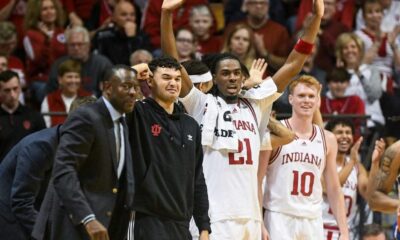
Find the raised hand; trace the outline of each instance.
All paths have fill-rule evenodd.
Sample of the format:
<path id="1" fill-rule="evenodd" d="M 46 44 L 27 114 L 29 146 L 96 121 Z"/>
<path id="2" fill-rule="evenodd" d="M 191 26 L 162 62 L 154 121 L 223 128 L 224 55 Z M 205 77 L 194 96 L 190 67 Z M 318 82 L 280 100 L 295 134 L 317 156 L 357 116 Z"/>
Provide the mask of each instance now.
<path id="1" fill-rule="evenodd" d="M 322 17 L 324 13 L 324 4 L 323 0 L 314 0 L 313 10 L 314 14 L 320 17 Z"/>
<path id="2" fill-rule="evenodd" d="M 353 145 L 350 151 L 350 156 L 352 161 L 359 162 L 359 150 L 361 143 L 363 139 L 363 137 L 360 137 Z"/>
<path id="3" fill-rule="evenodd" d="M 258 59 L 253 61 L 252 65 L 249 71 L 250 75 L 249 79 L 246 80 L 244 84 L 244 87 L 248 89 L 253 87 L 261 83 L 263 79 L 262 78 L 266 70 L 268 64 L 265 61 L 265 59 L 261 58 Z"/>
<path id="4" fill-rule="evenodd" d="M 134 37 L 136 34 L 137 26 L 135 22 L 134 22 L 129 21 L 124 24 L 124 28 L 125 34 L 129 37 Z"/>
<path id="5" fill-rule="evenodd" d="M 185 0 L 164 0 L 162 6 L 162 10 L 168 10 L 172 11 L 178 8 L 183 4 Z"/>
<path id="6" fill-rule="evenodd" d="M 372 155 L 372 159 L 371 160 L 372 164 L 377 164 L 379 165 L 380 160 L 385 150 L 385 147 L 386 145 L 383 139 L 381 138 L 375 142 L 375 147 Z"/>

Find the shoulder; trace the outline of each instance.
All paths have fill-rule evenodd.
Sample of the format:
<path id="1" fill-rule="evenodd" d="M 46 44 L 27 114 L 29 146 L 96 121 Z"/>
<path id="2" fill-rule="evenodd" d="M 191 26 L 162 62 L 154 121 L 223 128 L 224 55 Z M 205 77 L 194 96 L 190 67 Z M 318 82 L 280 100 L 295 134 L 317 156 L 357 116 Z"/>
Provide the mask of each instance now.
<path id="1" fill-rule="evenodd" d="M 103 29 L 97 32 L 94 38 L 96 40 L 100 40 L 108 38 L 112 38 L 116 36 L 116 34 L 114 28 L 110 27 L 109 28 Z"/>
<path id="2" fill-rule="evenodd" d="M 337 141 L 335 135 L 331 132 L 327 130 L 323 129 L 321 129 L 323 134 L 325 138 L 327 150 L 329 153 L 330 149 L 337 147 Z"/>

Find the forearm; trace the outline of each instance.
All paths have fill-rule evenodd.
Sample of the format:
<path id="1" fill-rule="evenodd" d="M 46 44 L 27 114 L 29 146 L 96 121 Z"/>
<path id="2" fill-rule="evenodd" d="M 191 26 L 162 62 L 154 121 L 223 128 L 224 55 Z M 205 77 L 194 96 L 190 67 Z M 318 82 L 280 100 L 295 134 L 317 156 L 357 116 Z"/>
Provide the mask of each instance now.
<path id="1" fill-rule="evenodd" d="M 178 53 L 176 47 L 175 41 L 175 37 L 173 31 L 173 24 L 172 11 L 167 9 L 162 9 L 161 16 L 161 48 L 164 53 L 178 60 Z M 180 97 L 185 97 L 189 93 L 193 86 L 193 84 L 188 75 L 185 69 L 182 67 L 181 71 L 182 75 L 182 83 L 181 88 Z"/>
<path id="2" fill-rule="evenodd" d="M 294 48 L 289 55 L 284 65 L 278 71 L 273 78 L 278 88 L 278 92 L 283 92 L 292 79 L 300 72 L 306 60 L 309 56 L 309 54 L 301 53 Z M 300 40 L 310 44 L 314 44 L 317 34 L 319 30 L 321 20 L 321 16 L 317 14 L 314 14 L 313 18 L 309 25 L 305 30 L 304 33 Z"/>
<path id="3" fill-rule="evenodd" d="M 351 160 L 340 170 L 338 174 L 340 186 L 344 186 L 343 185 L 346 181 L 352 171 L 353 168 L 355 164 L 355 161 Z"/>
<path id="4" fill-rule="evenodd" d="M 377 211 L 385 213 L 395 213 L 399 207 L 400 203 L 399 199 L 395 199 L 390 197 L 383 193 L 378 191 L 376 191 L 371 194 L 368 203 L 370 207 L 373 211 Z"/>
<path id="5" fill-rule="evenodd" d="M 273 149 L 277 148 L 278 147 L 289 143 L 294 140 L 295 136 L 295 134 L 290 130 L 284 126 L 279 122 L 276 119 L 270 118 L 268 125 L 268 129 L 270 130 L 271 136 L 271 144 Z"/>
<path id="6" fill-rule="evenodd" d="M 342 189 L 338 187 L 336 188 L 329 188 L 327 189 L 327 193 L 329 204 L 335 217 L 336 221 L 340 231 L 340 234 L 343 235 L 348 236 L 348 231 L 347 220 L 345 211 L 344 196 L 341 190 Z"/>
<path id="7" fill-rule="evenodd" d="M 394 44 L 391 44 L 391 46 L 393 53 L 394 65 L 396 70 L 400 70 L 400 50 L 397 44 L 396 43 L 392 43 Z"/>
<path id="8" fill-rule="evenodd" d="M 176 48 L 175 39 L 173 31 L 173 22 L 172 11 L 164 9 L 162 9 L 161 16 L 161 48 L 163 52 L 163 53 L 175 58 L 176 59 L 178 59 L 178 53 Z"/>

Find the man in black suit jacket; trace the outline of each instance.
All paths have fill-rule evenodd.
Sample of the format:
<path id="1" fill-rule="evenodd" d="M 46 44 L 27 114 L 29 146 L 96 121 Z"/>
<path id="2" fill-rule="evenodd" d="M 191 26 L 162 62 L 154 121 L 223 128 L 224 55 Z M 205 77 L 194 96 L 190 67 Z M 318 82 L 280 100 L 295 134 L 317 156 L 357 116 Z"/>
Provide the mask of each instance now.
<path id="1" fill-rule="evenodd" d="M 41 130 L 31 134 L 22 139 L 18 144 L 14 146 L 4 159 L 0 166 L 0 239 L 15 240 L 26 240 L 30 237 L 37 214 L 43 199 L 49 180 L 55 154 L 59 141 L 59 133 L 61 125 Z M 75 109 L 84 104 L 96 101 L 93 97 L 76 98 L 71 105 L 71 113 Z"/>
<path id="2" fill-rule="evenodd" d="M 127 67 L 122 65 L 113 67 L 106 73 L 104 86 L 103 97 L 94 103 L 81 107 L 71 114 L 64 124 L 61 133 L 60 143 L 56 153 L 52 179 L 32 235 L 36 239 L 66 239 L 70 240 L 79 239 L 121 239 L 125 239 L 131 212 L 134 190 L 133 170 L 126 125 L 124 121 L 125 113 L 132 111 L 139 88 L 134 72 Z"/>

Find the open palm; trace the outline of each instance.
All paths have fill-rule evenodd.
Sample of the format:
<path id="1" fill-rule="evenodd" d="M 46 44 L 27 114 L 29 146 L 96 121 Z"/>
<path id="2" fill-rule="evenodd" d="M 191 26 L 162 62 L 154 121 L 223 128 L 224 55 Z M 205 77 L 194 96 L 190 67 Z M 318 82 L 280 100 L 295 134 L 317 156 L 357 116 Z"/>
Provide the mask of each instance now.
<path id="1" fill-rule="evenodd" d="M 186 0 L 164 0 L 162 5 L 162 9 L 167 10 L 174 10 L 181 6 L 184 2 Z"/>

